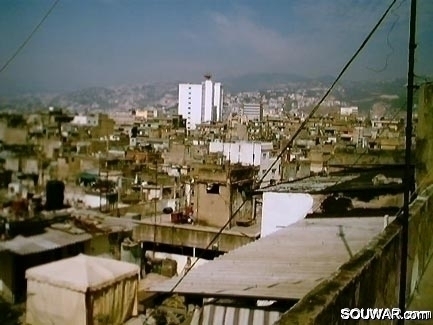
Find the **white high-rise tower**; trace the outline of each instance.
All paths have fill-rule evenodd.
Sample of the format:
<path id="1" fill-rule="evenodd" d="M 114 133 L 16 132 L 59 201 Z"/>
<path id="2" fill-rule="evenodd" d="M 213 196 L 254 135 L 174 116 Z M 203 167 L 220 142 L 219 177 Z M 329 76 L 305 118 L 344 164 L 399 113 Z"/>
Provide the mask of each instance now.
<path id="1" fill-rule="evenodd" d="M 223 89 L 221 83 L 216 83 L 211 80 L 211 75 L 207 74 L 205 77 L 205 81 L 200 84 L 179 84 L 179 95 L 178 114 L 183 116 L 186 120 L 187 124 L 187 131 L 194 130 L 197 124 L 213 121 L 221 121 L 222 117 L 223 93 Z"/>

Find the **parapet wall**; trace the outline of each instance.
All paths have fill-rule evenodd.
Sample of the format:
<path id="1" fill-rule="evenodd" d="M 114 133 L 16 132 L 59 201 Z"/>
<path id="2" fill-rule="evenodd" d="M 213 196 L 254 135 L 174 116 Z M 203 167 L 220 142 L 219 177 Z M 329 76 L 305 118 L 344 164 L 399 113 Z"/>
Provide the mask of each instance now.
<path id="1" fill-rule="evenodd" d="M 401 245 L 401 227 L 398 220 L 395 220 L 378 236 L 366 247 L 347 263 L 343 265 L 333 277 L 321 283 L 311 292 L 284 314 L 276 324 L 281 325 L 292 324 L 347 324 L 347 320 L 341 319 L 341 308 L 387 308 L 398 307 L 398 301 Z M 410 208 L 409 233 L 409 253 L 407 281 L 408 302 L 414 292 L 433 253 L 433 185 L 431 185 L 413 202 Z M 368 324 L 368 320 L 363 323 Z"/>

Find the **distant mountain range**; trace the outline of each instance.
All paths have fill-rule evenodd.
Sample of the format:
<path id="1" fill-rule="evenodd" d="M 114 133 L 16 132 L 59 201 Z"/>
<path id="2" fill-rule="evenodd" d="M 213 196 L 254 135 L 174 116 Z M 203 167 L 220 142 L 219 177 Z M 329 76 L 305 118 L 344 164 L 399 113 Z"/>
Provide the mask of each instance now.
<path id="1" fill-rule="evenodd" d="M 225 79 L 221 80 L 223 82 L 224 88 L 233 93 L 243 92 L 248 91 L 254 91 L 263 90 L 281 87 L 281 86 L 291 84 L 300 84 L 312 80 L 308 78 L 293 74 L 273 73 L 258 73 L 256 74 L 248 74 L 240 76 Z"/>
<path id="2" fill-rule="evenodd" d="M 152 105 L 159 105 L 167 107 L 176 106 L 178 89 L 178 82 L 110 87 L 96 87 L 60 94 L 34 94 L 9 97 L 0 97 L 0 110 L 17 110 L 26 111 L 45 108 L 50 106 L 66 108 L 75 111 L 94 110 L 92 111 L 126 110 L 134 108 L 140 108 Z M 235 93 L 246 91 L 251 91 L 287 89 L 293 90 L 329 86 L 334 79 L 331 75 L 314 79 L 292 74 L 274 73 L 259 73 L 239 76 L 220 80 L 228 93 Z M 374 101 L 381 100 L 395 104 L 405 99 L 405 79 L 378 82 L 372 81 L 360 81 L 352 82 L 343 80 L 332 94 L 342 100 L 359 106 L 362 110 L 370 107 Z"/>

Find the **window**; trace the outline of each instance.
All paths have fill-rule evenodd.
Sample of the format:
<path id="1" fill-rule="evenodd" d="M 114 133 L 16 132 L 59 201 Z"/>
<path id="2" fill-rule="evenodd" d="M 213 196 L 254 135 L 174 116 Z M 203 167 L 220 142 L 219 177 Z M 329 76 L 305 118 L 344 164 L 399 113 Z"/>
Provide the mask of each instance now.
<path id="1" fill-rule="evenodd" d="M 208 194 L 220 194 L 219 189 L 219 184 L 211 183 L 213 184 L 208 184 L 206 188 L 207 195 Z"/>
<path id="2" fill-rule="evenodd" d="M 276 168 L 275 168 L 271 170 L 272 174 L 275 174 L 276 172 Z"/>
<path id="3" fill-rule="evenodd" d="M 265 158 L 267 157 L 267 153 L 262 153 L 262 157 Z"/>

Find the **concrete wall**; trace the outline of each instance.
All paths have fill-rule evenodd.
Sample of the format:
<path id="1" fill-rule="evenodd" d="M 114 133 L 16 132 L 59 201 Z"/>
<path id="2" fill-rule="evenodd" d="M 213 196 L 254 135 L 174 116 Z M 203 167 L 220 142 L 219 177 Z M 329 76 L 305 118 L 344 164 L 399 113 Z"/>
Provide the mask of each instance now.
<path id="1" fill-rule="evenodd" d="M 24 158 L 22 162 L 22 172 L 30 174 L 30 173 L 37 174 L 38 174 L 39 170 L 38 161 L 36 158 L 32 158 L 31 157 L 27 158 Z"/>
<path id="2" fill-rule="evenodd" d="M 85 243 L 84 250 L 84 254 L 95 256 L 103 255 L 106 254 L 110 254 L 110 247 L 111 249 L 110 243 L 108 237 L 108 235 L 100 235 L 98 236 L 94 236 L 92 239 Z"/>
<path id="3" fill-rule="evenodd" d="M 313 208 L 313 198 L 311 195 L 302 193 L 284 193 L 264 192 L 263 195 L 262 218 L 261 225 L 261 238 L 262 238 L 283 228 L 295 223 L 304 218 Z"/>
<path id="4" fill-rule="evenodd" d="M 433 140 L 433 129 L 431 125 L 433 120 L 433 82 L 422 86 L 420 89 L 418 112 L 417 137 L 416 141 L 417 151 L 416 159 L 417 161 L 417 173 L 416 177 L 419 188 L 424 188 L 428 185 L 433 183 Z"/>
<path id="5" fill-rule="evenodd" d="M 186 149 L 184 144 L 172 143 L 170 147 L 169 151 L 163 154 L 164 162 L 166 164 L 184 165 L 186 158 Z"/>
<path id="6" fill-rule="evenodd" d="M 5 131 L 4 132 L 4 143 L 14 145 L 23 145 L 27 143 L 27 130 L 25 129 L 19 128 L 15 128 L 7 127 Z"/>
<path id="7" fill-rule="evenodd" d="M 208 245 L 212 241 L 219 230 L 218 228 L 214 228 L 186 225 L 160 224 L 155 227 L 152 223 L 147 224 L 140 224 L 136 227 L 133 230 L 132 238 L 136 241 L 145 242 L 153 242 L 176 246 L 185 246 L 205 249 L 209 249 Z M 257 239 L 236 233 L 223 232 L 215 243 L 218 246 L 218 250 L 224 252 L 228 252 L 252 242 L 253 242 Z"/>
<path id="8" fill-rule="evenodd" d="M 20 161 L 21 160 L 17 157 L 7 157 L 5 161 L 5 169 L 8 170 L 16 172 L 19 171 Z"/>
<path id="9" fill-rule="evenodd" d="M 143 218 L 155 215 L 155 201 L 151 201 L 153 202 L 148 202 L 137 204 L 130 205 L 119 207 L 118 211 L 121 216 L 127 213 L 139 213 Z M 164 199 L 156 201 L 156 211 L 157 215 L 163 214 L 163 209 L 167 207 L 171 207 L 174 211 L 175 209 L 180 206 L 180 199 Z M 109 214 L 117 217 L 117 208 Z"/>
<path id="10" fill-rule="evenodd" d="M 397 220 L 391 224 L 363 250 L 356 255 L 347 263 L 343 265 L 335 276 L 322 282 L 315 289 L 302 299 L 291 309 L 283 315 L 277 324 L 347 324 L 347 320 L 341 319 L 341 308 L 390 308 L 398 306 L 399 275 L 401 240 L 401 227 Z M 433 190 L 433 186 L 429 186 L 413 203 L 410 208 L 409 237 L 409 253 L 407 281 L 407 287 L 408 301 L 414 293 L 430 258 L 433 254 Z"/>
<path id="11" fill-rule="evenodd" d="M 381 164 L 400 164 L 404 163 L 404 150 L 399 150 L 388 152 L 380 150 L 373 152 L 374 151 L 367 152 L 363 151 L 359 152 L 345 152 L 341 150 L 337 150 L 328 162 L 328 165 L 342 165 Z"/>
<path id="12" fill-rule="evenodd" d="M 217 227 L 221 227 L 228 221 L 230 214 L 230 209 L 229 205 L 230 199 L 230 194 L 229 187 L 223 185 L 219 185 L 219 194 L 207 194 L 207 183 L 196 183 L 194 191 L 194 197 L 193 199 L 195 211 L 195 219 L 200 224 Z"/>

